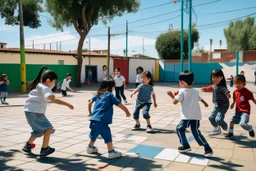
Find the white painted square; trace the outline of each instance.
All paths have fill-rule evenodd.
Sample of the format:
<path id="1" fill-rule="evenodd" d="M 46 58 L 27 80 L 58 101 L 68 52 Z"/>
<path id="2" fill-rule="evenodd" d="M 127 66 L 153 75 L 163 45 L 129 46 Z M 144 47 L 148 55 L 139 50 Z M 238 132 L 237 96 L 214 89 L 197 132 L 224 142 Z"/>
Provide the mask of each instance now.
<path id="1" fill-rule="evenodd" d="M 208 159 L 201 157 L 193 157 L 191 161 L 190 162 L 191 164 L 195 164 L 199 165 L 206 166 L 208 165 L 209 159 Z"/>
<path id="2" fill-rule="evenodd" d="M 154 158 L 159 159 L 161 159 L 170 161 L 174 161 L 177 156 L 181 154 L 177 151 L 179 150 L 171 149 L 167 149 L 167 148 L 163 150 Z"/>
<path id="3" fill-rule="evenodd" d="M 181 154 L 174 160 L 177 162 L 187 163 L 189 160 L 190 158 L 191 157 L 183 154 Z"/>

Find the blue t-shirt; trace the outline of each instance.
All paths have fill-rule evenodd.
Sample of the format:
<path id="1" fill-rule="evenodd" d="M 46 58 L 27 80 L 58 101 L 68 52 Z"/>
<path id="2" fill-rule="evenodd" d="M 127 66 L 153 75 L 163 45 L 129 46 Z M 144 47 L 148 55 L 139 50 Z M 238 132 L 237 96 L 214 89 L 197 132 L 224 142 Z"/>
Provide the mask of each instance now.
<path id="1" fill-rule="evenodd" d="M 110 92 L 106 93 L 103 93 L 101 97 L 101 98 L 94 96 L 92 99 L 93 103 L 94 101 L 95 103 L 90 121 L 97 121 L 102 122 L 107 124 L 111 124 L 112 123 L 113 113 L 113 105 L 119 105 L 121 102 Z"/>
<path id="2" fill-rule="evenodd" d="M 0 92 L 7 92 L 8 90 L 7 84 L 3 83 L 5 84 L 1 84 L 0 87 Z"/>

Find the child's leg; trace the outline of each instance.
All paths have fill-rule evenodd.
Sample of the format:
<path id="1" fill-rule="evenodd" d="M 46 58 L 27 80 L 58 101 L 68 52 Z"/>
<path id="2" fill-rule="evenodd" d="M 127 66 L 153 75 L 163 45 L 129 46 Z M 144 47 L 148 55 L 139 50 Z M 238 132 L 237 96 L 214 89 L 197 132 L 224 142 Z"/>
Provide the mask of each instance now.
<path id="1" fill-rule="evenodd" d="M 211 121 L 212 126 L 216 128 L 217 126 L 218 128 L 218 125 L 216 121 L 216 118 L 218 111 L 216 107 L 214 107 L 214 108 L 208 119 L 209 119 L 210 123 Z"/>
<path id="2" fill-rule="evenodd" d="M 121 101 L 120 93 L 119 90 L 120 92 L 120 87 L 115 87 L 116 97 L 118 99 Z"/>
<path id="3" fill-rule="evenodd" d="M 36 139 L 37 137 L 31 135 L 28 141 L 27 140 L 28 144 L 33 144 L 33 143 Z"/>
<path id="4" fill-rule="evenodd" d="M 200 125 L 200 121 L 198 120 L 190 120 L 190 123 L 191 131 L 195 139 L 200 146 L 205 146 L 203 147 L 208 148 L 210 147 L 208 143 L 204 137 L 201 133 L 199 129 Z"/>
<path id="5" fill-rule="evenodd" d="M 143 107 L 143 116 L 145 120 L 146 118 L 147 125 L 151 125 L 150 120 L 149 110 L 150 110 L 151 103 L 146 103 Z"/>
<path id="6" fill-rule="evenodd" d="M 228 126 L 226 122 L 224 121 L 225 115 L 227 111 L 226 109 L 219 109 L 217 114 L 216 121 L 217 124 L 222 127 L 223 130 L 227 130 Z"/>
<path id="7" fill-rule="evenodd" d="M 50 136 L 52 132 L 52 129 L 48 129 L 44 132 L 43 143 L 42 148 L 47 148 L 49 145 Z"/>
<path id="8" fill-rule="evenodd" d="M 124 85 L 120 87 L 120 93 L 124 101 L 126 101 L 126 96 L 124 94 Z"/>
<path id="9" fill-rule="evenodd" d="M 247 113 L 243 113 L 241 116 L 241 120 L 239 124 L 240 124 L 240 125 L 244 130 L 249 131 L 249 135 L 252 137 L 255 137 L 255 135 L 252 125 L 248 124 L 249 120 L 249 115 Z"/>
<path id="10" fill-rule="evenodd" d="M 143 106 L 143 105 L 136 101 L 136 106 L 133 114 L 133 118 L 135 119 L 137 125 L 140 125 L 139 116 L 140 111 Z"/>
<path id="11" fill-rule="evenodd" d="M 190 146 L 187 140 L 185 133 L 186 128 L 190 127 L 189 126 L 189 120 L 181 120 L 179 124 L 178 124 L 176 128 L 176 132 L 179 138 L 180 142 L 184 148 L 185 147 L 186 149 L 190 149 Z"/>

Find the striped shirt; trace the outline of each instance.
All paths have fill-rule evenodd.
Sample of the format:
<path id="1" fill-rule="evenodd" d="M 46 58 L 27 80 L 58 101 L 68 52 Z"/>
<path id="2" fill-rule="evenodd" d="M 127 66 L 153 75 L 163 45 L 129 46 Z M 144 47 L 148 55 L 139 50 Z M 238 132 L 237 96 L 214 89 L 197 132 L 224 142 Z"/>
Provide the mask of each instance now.
<path id="1" fill-rule="evenodd" d="M 229 100 L 227 96 L 228 92 L 229 94 L 230 92 L 226 87 L 222 86 L 220 86 L 212 85 L 213 91 L 213 96 L 212 100 L 216 107 L 225 108 L 229 108 Z"/>
<path id="2" fill-rule="evenodd" d="M 149 102 L 147 103 L 152 103 L 151 100 L 151 95 L 154 95 L 155 94 L 153 88 L 154 87 L 150 85 L 146 85 L 140 84 L 137 88 L 139 89 L 138 93 L 137 100 L 138 101 L 142 103 Z"/>

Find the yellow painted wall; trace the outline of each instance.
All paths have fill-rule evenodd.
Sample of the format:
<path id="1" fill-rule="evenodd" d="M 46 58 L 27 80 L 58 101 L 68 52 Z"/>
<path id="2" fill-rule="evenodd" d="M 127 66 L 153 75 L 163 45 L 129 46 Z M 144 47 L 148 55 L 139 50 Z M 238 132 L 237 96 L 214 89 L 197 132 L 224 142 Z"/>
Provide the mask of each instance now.
<path id="1" fill-rule="evenodd" d="M 155 81 L 159 81 L 159 60 L 155 60 Z"/>

